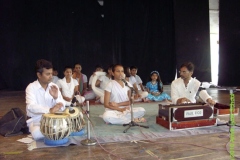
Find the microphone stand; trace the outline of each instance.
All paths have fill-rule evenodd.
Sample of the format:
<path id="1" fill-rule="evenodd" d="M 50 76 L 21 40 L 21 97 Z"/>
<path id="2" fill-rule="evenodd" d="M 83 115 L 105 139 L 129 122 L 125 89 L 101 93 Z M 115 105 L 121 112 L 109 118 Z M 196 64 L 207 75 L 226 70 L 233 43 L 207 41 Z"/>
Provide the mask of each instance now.
<path id="1" fill-rule="evenodd" d="M 225 89 L 230 91 L 230 110 L 229 121 L 227 123 L 223 124 L 217 124 L 217 126 L 220 126 L 225 125 L 229 126 L 230 142 L 230 154 L 231 160 L 233 157 L 233 159 L 235 158 L 235 154 L 234 145 L 235 135 L 233 126 L 235 126 L 240 127 L 240 126 L 235 124 L 235 119 L 233 118 L 235 118 L 233 113 L 235 109 L 235 101 L 234 90 L 236 90 L 236 87 L 225 87 L 227 88 Z"/>
<path id="2" fill-rule="evenodd" d="M 81 141 L 81 144 L 84 145 L 89 146 L 94 145 L 98 142 L 94 139 L 91 139 L 90 132 L 90 127 L 91 123 L 90 125 L 89 112 L 89 101 L 87 101 L 87 115 L 88 119 L 87 126 L 87 139 Z"/>
<path id="3" fill-rule="evenodd" d="M 236 87 L 226 87 L 226 90 L 229 90 L 230 94 L 230 110 L 229 121 L 227 123 L 221 124 L 217 124 L 217 126 L 220 126 L 225 125 L 229 126 L 229 133 L 231 133 L 231 127 L 234 126 L 240 127 L 240 125 L 236 125 L 235 123 L 234 116 L 233 111 L 234 113 L 235 105 L 234 90 L 236 90 Z"/>
<path id="4" fill-rule="evenodd" d="M 129 126 L 122 132 L 125 133 L 126 133 L 129 128 L 135 126 L 144 127 L 145 128 L 149 128 L 149 126 L 140 125 L 135 122 L 134 123 L 133 112 L 133 108 L 134 94 L 133 96 L 134 89 L 127 84 L 127 82 L 124 82 L 126 86 L 130 88 L 131 92 L 130 98 L 131 96 L 130 101 L 131 106 L 130 104 L 131 108 L 131 122 L 127 124 L 123 124 L 123 126 Z"/>

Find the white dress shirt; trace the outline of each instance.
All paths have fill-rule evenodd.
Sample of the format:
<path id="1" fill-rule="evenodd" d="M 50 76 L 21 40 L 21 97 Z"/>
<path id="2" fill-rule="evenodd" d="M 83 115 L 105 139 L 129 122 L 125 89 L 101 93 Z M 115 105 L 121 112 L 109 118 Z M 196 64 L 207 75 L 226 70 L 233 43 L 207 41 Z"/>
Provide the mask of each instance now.
<path id="1" fill-rule="evenodd" d="M 27 116 L 31 117 L 35 119 L 37 118 L 38 119 L 43 115 L 41 114 L 49 113 L 49 109 L 51 108 L 57 103 L 61 102 L 63 105 L 62 109 L 61 107 L 62 112 L 65 108 L 65 102 L 62 97 L 61 93 L 57 85 L 52 82 L 49 83 L 47 89 L 45 90 L 40 84 L 38 80 L 37 80 L 32 83 L 29 84 L 26 89 L 26 106 Z M 59 98 L 55 99 L 50 95 L 49 90 L 51 85 L 53 85 L 57 86 L 58 90 L 58 97 Z"/>
<path id="2" fill-rule="evenodd" d="M 171 98 L 173 103 L 176 104 L 178 99 L 181 98 L 185 97 L 191 101 L 192 103 L 196 103 L 196 96 L 199 90 L 199 89 L 201 82 L 199 81 L 195 78 L 191 78 L 186 87 L 182 78 L 177 78 L 179 79 L 174 80 L 171 85 Z M 199 94 L 200 97 L 205 103 L 208 98 L 211 98 L 206 91 L 207 90 L 201 90 Z"/>

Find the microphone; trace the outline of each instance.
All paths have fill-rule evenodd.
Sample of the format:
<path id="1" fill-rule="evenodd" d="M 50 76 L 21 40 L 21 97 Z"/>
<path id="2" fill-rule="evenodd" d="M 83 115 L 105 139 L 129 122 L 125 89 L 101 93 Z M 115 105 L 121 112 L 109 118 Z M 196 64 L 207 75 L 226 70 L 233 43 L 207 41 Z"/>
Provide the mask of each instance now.
<path id="1" fill-rule="evenodd" d="M 131 89 L 132 90 L 134 90 L 133 87 L 129 86 L 126 80 L 125 79 L 121 79 L 125 84 L 125 85 Z"/>
<path id="2" fill-rule="evenodd" d="M 128 85 L 126 80 L 124 79 L 120 79 L 126 84 L 124 85 Z"/>
<path id="3" fill-rule="evenodd" d="M 71 102 L 71 104 L 69 108 L 69 113 L 73 114 L 74 112 L 75 114 L 75 111 L 73 107 L 75 102 L 77 101 L 76 97 L 74 97 Z"/>
<path id="4" fill-rule="evenodd" d="M 125 74 L 121 75 L 120 79 L 121 77 L 121 81 L 123 81 L 125 85 L 129 87 L 130 88 L 128 85 L 127 81 L 125 79 Z"/>

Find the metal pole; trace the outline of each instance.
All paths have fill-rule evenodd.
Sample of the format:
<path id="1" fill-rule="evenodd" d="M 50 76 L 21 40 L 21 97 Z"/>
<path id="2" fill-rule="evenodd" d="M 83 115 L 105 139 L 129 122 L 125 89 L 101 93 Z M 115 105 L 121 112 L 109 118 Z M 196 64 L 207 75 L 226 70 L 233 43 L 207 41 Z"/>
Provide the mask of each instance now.
<path id="1" fill-rule="evenodd" d="M 234 117 L 235 118 L 233 113 L 235 108 L 235 98 L 233 93 L 233 89 L 230 89 L 230 117 L 229 124 L 230 140 L 230 156 L 231 160 L 234 160 L 235 158 L 234 144 L 235 138 L 235 134 L 233 125 L 234 127 L 235 125 L 235 121 Z"/>
<path id="2" fill-rule="evenodd" d="M 87 115 L 88 119 L 87 124 L 87 139 L 81 141 L 82 146 L 83 145 L 87 145 L 87 146 L 91 145 L 95 145 L 96 144 L 96 140 L 90 138 L 90 124 L 91 126 L 89 119 L 89 101 L 87 101 Z"/>

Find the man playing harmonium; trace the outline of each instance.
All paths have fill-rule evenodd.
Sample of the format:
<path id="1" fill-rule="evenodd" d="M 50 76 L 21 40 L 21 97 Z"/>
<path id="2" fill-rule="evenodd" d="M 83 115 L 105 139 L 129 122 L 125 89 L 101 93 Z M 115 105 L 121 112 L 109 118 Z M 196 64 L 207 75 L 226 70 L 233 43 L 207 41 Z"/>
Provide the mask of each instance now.
<path id="1" fill-rule="evenodd" d="M 189 62 L 188 62 L 181 64 L 179 74 L 180 72 L 180 78 L 177 79 L 172 82 L 171 87 L 171 98 L 173 103 L 179 105 L 179 104 L 190 103 L 196 103 L 196 96 L 198 95 L 204 102 L 209 104 L 210 105 L 215 105 L 216 102 L 212 99 L 212 97 L 205 91 L 207 90 L 200 90 L 200 88 L 201 82 L 196 79 L 197 78 L 192 78 L 192 75 L 194 71 L 194 67 L 193 63 Z"/>

